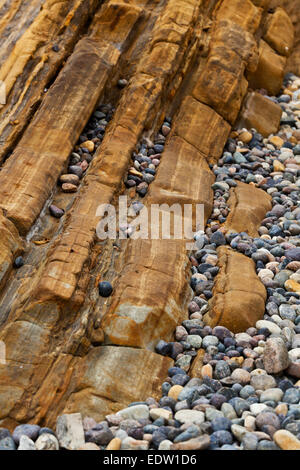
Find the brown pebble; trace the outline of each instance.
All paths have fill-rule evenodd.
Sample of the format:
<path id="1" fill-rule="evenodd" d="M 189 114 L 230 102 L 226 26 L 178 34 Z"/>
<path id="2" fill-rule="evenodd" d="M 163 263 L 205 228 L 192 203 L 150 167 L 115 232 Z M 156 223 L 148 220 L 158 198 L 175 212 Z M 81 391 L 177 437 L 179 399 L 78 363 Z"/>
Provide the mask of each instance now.
<path id="1" fill-rule="evenodd" d="M 63 184 L 67 184 L 78 185 L 79 183 L 79 178 L 77 175 L 73 174 L 65 174 L 60 176 L 60 182 Z"/>
<path id="2" fill-rule="evenodd" d="M 121 446 L 121 439 L 117 438 L 113 438 L 109 443 L 106 448 L 106 450 L 120 450 Z"/>
<path id="3" fill-rule="evenodd" d="M 64 183 L 62 186 L 62 190 L 67 193 L 72 193 L 77 191 L 77 186 L 69 183 Z"/>

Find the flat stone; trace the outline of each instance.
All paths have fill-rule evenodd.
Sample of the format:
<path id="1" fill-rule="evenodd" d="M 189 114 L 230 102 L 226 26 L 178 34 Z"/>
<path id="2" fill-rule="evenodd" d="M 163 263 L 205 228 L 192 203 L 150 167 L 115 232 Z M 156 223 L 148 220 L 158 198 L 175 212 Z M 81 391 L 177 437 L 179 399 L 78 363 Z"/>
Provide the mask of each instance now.
<path id="1" fill-rule="evenodd" d="M 152 408 L 150 411 L 150 417 L 154 420 L 161 418 L 162 418 L 168 421 L 168 420 L 172 419 L 172 415 L 173 416 L 172 412 L 162 408 Z"/>
<path id="2" fill-rule="evenodd" d="M 204 413 L 200 411 L 195 410 L 191 410 L 185 409 L 187 410 L 181 410 L 175 413 L 175 419 L 182 423 L 195 423 L 200 424 L 204 422 Z"/>
<path id="3" fill-rule="evenodd" d="M 277 445 L 283 450 L 300 450 L 300 440 L 290 432 L 286 430 L 279 430 L 274 433 L 273 438 Z"/>
<path id="4" fill-rule="evenodd" d="M 149 409 L 147 405 L 141 405 L 143 404 L 139 405 L 135 405 L 124 409 L 117 412 L 117 416 L 121 416 L 125 419 L 133 419 L 137 420 L 142 419 L 148 419 L 149 415 Z"/>
<path id="5" fill-rule="evenodd" d="M 286 346 L 284 342 L 281 338 L 269 338 L 266 343 L 263 355 L 263 361 L 265 370 L 269 373 L 278 373 L 286 369 L 289 365 L 290 361 L 288 352 Z"/>

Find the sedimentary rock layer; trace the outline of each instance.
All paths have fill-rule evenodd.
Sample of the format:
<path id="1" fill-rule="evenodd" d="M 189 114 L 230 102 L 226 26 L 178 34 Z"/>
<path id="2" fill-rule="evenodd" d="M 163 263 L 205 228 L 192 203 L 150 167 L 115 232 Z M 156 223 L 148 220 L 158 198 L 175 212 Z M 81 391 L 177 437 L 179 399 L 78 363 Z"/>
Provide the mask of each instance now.
<path id="1" fill-rule="evenodd" d="M 6 98 L 5 103 L 0 108 L 1 123 L 0 128 L 0 161 L 9 156 L 14 144 L 21 135 L 33 114 L 43 98 L 45 89 L 58 72 L 64 61 L 72 51 L 81 34 L 84 30 L 89 19 L 101 2 L 96 0 L 66 1 L 59 2 L 51 0 L 44 2 L 39 1 L 23 2 L 13 2 L 10 9 L 1 19 L 0 31 L 5 39 L 1 44 L 0 65 L 0 80 L 5 83 Z M 12 29 L 9 34 L 5 35 L 5 29 Z"/>
<path id="2" fill-rule="evenodd" d="M 218 247 L 218 265 L 220 269 L 219 273 L 216 278 L 213 290 L 213 297 L 210 306 L 210 310 L 204 317 L 205 322 L 211 326 L 221 325 L 228 328 L 235 333 L 244 331 L 255 324 L 258 320 L 262 319 L 264 313 L 266 296 L 266 289 L 256 275 L 254 261 L 242 254 L 238 253 L 227 247 Z"/>
<path id="3" fill-rule="evenodd" d="M 266 213 L 271 210 L 271 197 L 266 192 L 251 185 L 240 182 L 238 182 L 237 186 L 231 189 L 228 204 L 230 208 L 230 212 L 228 216 L 225 224 L 228 229 L 237 232 L 246 232 L 253 237 L 257 237 L 258 233 L 257 231 Z"/>
<path id="4" fill-rule="evenodd" d="M 7 365 L 0 368 L 0 393 L 1 423 L 11 427 L 20 422 L 31 421 L 52 425 L 60 411 L 78 411 L 102 419 L 107 413 L 120 409 L 133 400 L 143 400 L 149 395 L 157 395 L 160 383 L 172 361 L 152 353 L 158 339 L 170 340 L 176 324 L 182 321 L 189 295 L 187 279 L 188 263 L 185 240 L 162 241 L 130 240 L 120 246 L 117 259 L 104 259 L 103 253 L 112 253 L 108 244 L 97 244 L 96 229 L 98 223 L 97 206 L 112 202 L 124 189 L 123 180 L 142 132 L 155 131 L 171 107 L 174 116 L 172 130 L 168 136 L 156 179 L 144 201 L 146 206 L 153 204 L 204 204 L 204 222 L 208 218 L 212 207 L 214 175 L 209 166 L 217 162 L 245 98 L 241 121 L 266 135 L 277 129 L 282 110 L 258 93 L 247 94 L 248 73 L 254 75 L 257 67 L 265 67 L 256 43 L 263 33 L 271 57 L 282 53 L 282 44 L 272 37 L 272 16 L 264 29 L 266 2 L 238 0 L 209 1 L 189 0 L 170 0 L 165 2 L 106 1 L 95 16 L 87 35 L 80 40 L 47 93 L 20 141 L 4 164 L 0 173 L 0 206 L 4 213 L 0 221 L 4 236 L 0 267 L 4 284 L 16 254 L 21 250 L 21 239 L 32 227 L 66 165 L 70 154 L 97 102 L 106 89 L 117 105 L 115 114 L 78 190 L 73 207 L 30 275 L 20 281 L 0 335 L 7 347 Z M 234 322 L 234 328 L 251 326 L 264 307 L 265 289 L 256 276 L 253 261 L 220 247 L 220 272 L 215 289 L 211 321 Z M 80 29 L 94 10 L 92 1 L 83 20 L 78 21 L 83 2 L 73 2 L 77 14 L 67 16 L 65 27 L 60 36 L 65 43 L 61 50 L 70 52 Z M 232 194 L 232 227 L 238 229 L 237 215 L 247 208 L 253 234 L 259 218 L 244 199 L 241 185 Z M 114 290 L 111 297 L 101 302 L 95 288 L 108 263 Z M 21 69 L 8 70 L 5 61 L 2 72 L 11 94 L 20 80 L 31 80 Z M 52 35 L 46 36 L 41 51 L 34 42 L 30 45 L 38 56 L 57 39 L 57 19 L 66 16 L 55 8 Z M 110 89 L 117 81 L 124 68 L 128 84 L 121 94 Z M 245 315 L 231 311 L 232 302 L 239 306 L 241 291 L 245 301 Z M 48 77 L 62 65 L 62 55 L 49 70 Z M 27 30 L 29 38 L 40 20 L 42 12 Z M 33 104 L 46 82 L 41 79 L 39 91 L 31 95 Z M 25 105 L 24 116 L 20 114 L 21 130 L 29 115 Z M 262 88 L 271 87 L 269 78 L 260 82 Z M 261 213 L 270 206 L 266 198 L 261 206 Z M 59 9 L 67 4 L 48 1 Z M 11 133 L 6 142 L 12 142 L 16 135 Z M 68 33 L 74 17 L 75 27 Z M 284 44 L 290 44 L 290 39 L 284 38 Z M 250 299 L 256 307 L 251 310 Z M 278 76 L 283 72 L 280 64 Z"/>

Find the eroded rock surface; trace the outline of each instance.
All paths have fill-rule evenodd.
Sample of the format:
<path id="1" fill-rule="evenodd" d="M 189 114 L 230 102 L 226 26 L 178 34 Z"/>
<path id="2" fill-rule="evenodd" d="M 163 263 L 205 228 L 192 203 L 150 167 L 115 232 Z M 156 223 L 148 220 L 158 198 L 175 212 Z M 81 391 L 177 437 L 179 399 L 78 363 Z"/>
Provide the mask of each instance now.
<path id="1" fill-rule="evenodd" d="M 262 88 L 274 93 L 281 84 L 286 58 L 290 52 L 293 38 L 291 22 L 280 9 L 267 14 L 267 2 L 244 0 L 200 1 L 196 0 L 171 0 L 164 2 L 129 1 L 105 1 L 99 9 L 98 2 L 45 2 L 39 14 L 39 2 L 30 2 L 31 20 L 10 37 L 9 54 L 1 56 L 0 78 L 8 89 L 7 103 L 1 108 L 2 122 L 0 159 L 4 161 L 0 174 L 0 285 L 3 289 L 0 338 L 6 343 L 7 362 L 0 366 L 0 395 L 1 423 L 12 428 L 18 423 L 29 421 L 54 425 L 58 413 L 81 413 L 101 420 L 108 413 L 117 411 L 132 401 L 142 401 L 150 395 L 158 398 L 160 385 L 173 361 L 152 352 L 158 339 L 170 340 L 177 324 L 183 320 L 190 289 L 187 282 L 188 262 L 185 243 L 190 239 L 169 241 L 129 240 L 117 246 L 97 240 L 98 205 L 114 202 L 125 191 L 123 182 L 140 137 L 148 138 L 159 128 L 170 110 L 173 119 L 155 179 L 144 202 L 147 208 L 152 204 L 204 204 L 204 221 L 208 220 L 213 204 L 212 184 L 216 178 L 210 168 L 221 156 L 232 126 L 239 115 L 239 126 L 255 127 L 265 136 L 277 131 L 282 109 L 253 89 Z M 251 260 L 227 248 L 219 247 L 220 265 L 209 321 L 227 324 L 234 331 L 243 331 L 263 316 L 266 289 L 257 277 Z M 74 188 L 74 198 L 66 203 L 62 218 L 48 223 L 46 231 L 41 223 L 53 194 L 63 197 L 56 184 L 62 174 L 91 114 L 105 94 L 114 102 L 115 112 L 87 169 L 81 171 L 83 177 Z M 239 230 L 247 217 L 251 234 L 255 234 L 260 220 L 269 208 L 268 198 L 257 189 L 241 185 L 232 191 L 231 201 L 234 208 L 229 218 L 232 229 Z M 108 300 L 99 299 L 97 284 L 100 279 L 110 280 L 114 291 Z M 17 276 L 11 272 L 15 259 L 25 247 L 24 266 Z M 0 33 L 11 22 L 11 11 L 8 7 L 0 24 Z M 31 240 L 38 233 L 40 240 Z"/>

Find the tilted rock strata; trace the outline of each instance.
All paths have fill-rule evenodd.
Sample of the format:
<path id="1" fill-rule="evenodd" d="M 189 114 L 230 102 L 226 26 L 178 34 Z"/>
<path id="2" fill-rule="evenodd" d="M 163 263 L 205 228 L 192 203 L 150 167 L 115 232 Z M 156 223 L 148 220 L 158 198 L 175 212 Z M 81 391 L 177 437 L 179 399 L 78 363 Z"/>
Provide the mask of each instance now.
<path id="1" fill-rule="evenodd" d="M 10 427 L 19 422 L 32 421 L 52 423 L 61 411 L 81 411 L 101 418 L 111 410 L 116 411 L 132 400 L 143 400 L 147 395 L 157 393 L 159 382 L 172 362 L 151 352 L 158 337 L 170 339 L 176 323 L 181 321 L 189 289 L 186 282 L 187 259 L 184 240 L 165 245 L 145 241 L 125 243 L 120 253 L 121 272 L 113 276 L 117 287 L 112 297 L 93 312 L 95 294 L 90 282 L 96 254 L 97 205 L 112 202 L 122 189 L 122 180 L 142 132 L 160 124 L 172 98 L 180 97 L 180 103 L 158 172 L 145 204 L 162 203 L 166 197 L 169 203 L 204 203 L 206 221 L 212 206 L 211 184 L 215 180 L 208 164 L 214 164 L 221 155 L 232 124 L 238 114 L 247 90 L 247 79 L 243 73 L 254 73 L 259 62 L 254 36 L 265 13 L 266 2 L 233 0 L 218 2 L 208 2 L 202 7 L 197 0 L 171 0 L 160 10 L 156 1 L 150 8 L 143 2 L 106 2 L 95 17 L 88 34 L 79 41 L 70 57 L 44 98 L 41 106 L 12 154 L 3 166 L 0 176 L 0 205 L 10 223 L 15 243 L 5 247 L 3 258 L 7 276 L 19 247 L 19 239 L 14 227 L 24 236 L 33 225 L 51 192 L 82 130 L 111 77 L 119 75 L 118 64 L 133 61 L 132 67 L 126 66 L 130 77 L 104 138 L 79 189 L 74 205 L 58 235 L 31 276 L 22 282 L 0 336 L 7 345 L 7 365 L 1 368 L 0 392 L 1 422 Z M 263 122 L 262 134 L 279 126 L 281 109 L 256 92 L 247 108 L 250 126 Z M 257 296 L 258 311 L 252 315 L 251 320 L 264 308 L 264 288 L 256 276 L 252 261 L 239 256 L 237 263 L 243 266 L 245 283 L 250 282 Z M 238 298 L 227 276 L 219 282 L 219 295 Z M 240 318 L 238 312 L 231 318 L 221 309 L 216 313 L 239 327 L 251 318 Z M 236 264 L 235 254 L 225 252 L 221 272 Z M 152 25 L 145 29 L 141 42 L 135 38 L 140 21 L 148 22 Z M 206 73 L 211 77 L 212 87 L 204 90 Z M 220 87 L 219 76 L 224 77 L 226 92 Z M 226 48 L 219 47 L 226 37 Z M 134 348 L 109 346 L 110 343 Z M 129 376 L 133 387 L 125 383 Z M 214 88 L 222 92 L 213 96 Z M 144 378 L 156 377 L 151 383 Z M 94 346 L 91 346 L 93 324 Z"/>
<path id="2" fill-rule="evenodd" d="M 210 306 L 210 311 L 204 317 L 205 322 L 210 326 L 222 325 L 234 332 L 242 332 L 254 325 L 259 320 L 263 318 L 265 307 L 266 293 L 266 289 L 256 275 L 254 262 L 244 255 L 234 251 L 228 247 L 218 247 L 218 265 L 220 270 L 215 280 L 213 291 L 213 297 Z"/>

